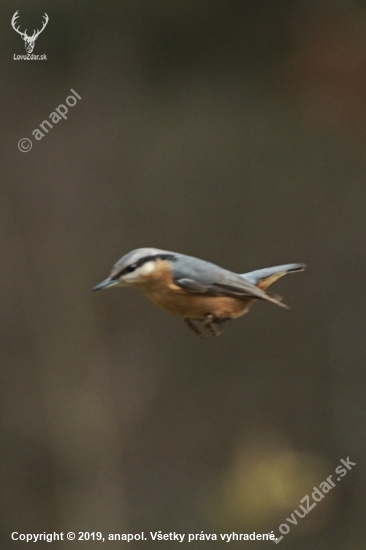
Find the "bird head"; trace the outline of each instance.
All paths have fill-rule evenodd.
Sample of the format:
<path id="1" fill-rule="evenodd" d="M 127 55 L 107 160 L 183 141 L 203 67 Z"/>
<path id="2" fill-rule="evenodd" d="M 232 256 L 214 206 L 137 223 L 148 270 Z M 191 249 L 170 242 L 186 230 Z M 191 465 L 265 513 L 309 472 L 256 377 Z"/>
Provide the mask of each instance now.
<path id="1" fill-rule="evenodd" d="M 114 266 L 109 277 L 94 287 L 92 290 L 98 290 L 110 288 L 114 286 L 139 286 L 148 283 L 150 277 L 155 271 L 162 260 L 170 261 L 174 261 L 175 257 L 175 253 L 154 248 L 140 248 L 130 252 L 122 257 Z"/>

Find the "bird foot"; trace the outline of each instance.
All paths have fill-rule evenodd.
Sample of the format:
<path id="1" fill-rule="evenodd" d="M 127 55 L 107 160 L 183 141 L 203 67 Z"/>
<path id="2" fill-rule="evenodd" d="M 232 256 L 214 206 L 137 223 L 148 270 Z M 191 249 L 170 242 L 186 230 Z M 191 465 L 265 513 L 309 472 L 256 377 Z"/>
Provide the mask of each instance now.
<path id="1" fill-rule="evenodd" d="M 189 329 L 202 338 L 206 338 L 214 336 L 217 337 L 222 333 L 219 328 L 220 322 L 213 314 L 207 314 L 203 320 L 198 320 L 203 323 L 205 330 L 203 331 L 195 324 L 194 324 L 192 319 L 186 318 L 184 320 Z"/>

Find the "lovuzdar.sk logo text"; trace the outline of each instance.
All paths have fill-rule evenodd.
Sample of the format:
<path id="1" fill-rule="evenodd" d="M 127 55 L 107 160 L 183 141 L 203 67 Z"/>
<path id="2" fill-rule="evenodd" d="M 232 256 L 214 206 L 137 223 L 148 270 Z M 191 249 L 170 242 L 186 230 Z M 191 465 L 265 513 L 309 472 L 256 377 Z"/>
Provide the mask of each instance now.
<path id="1" fill-rule="evenodd" d="M 18 55 L 14 54 L 14 60 L 46 60 L 47 58 L 45 54 L 37 55 L 33 54 L 34 49 L 36 40 L 43 31 L 47 25 L 49 20 L 48 14 L 44 13 L 42 24 L 42 28 L 34 30 L 32 35 L 28 36 L 26 28 L 24 32 L 21 31 L 17 20 L 19 17 L 19 9 L 14 14 L 11 21 L 11 25 L 14 30 L 21 36 L 24 42 L 26 53 L 26 55 Z"/>

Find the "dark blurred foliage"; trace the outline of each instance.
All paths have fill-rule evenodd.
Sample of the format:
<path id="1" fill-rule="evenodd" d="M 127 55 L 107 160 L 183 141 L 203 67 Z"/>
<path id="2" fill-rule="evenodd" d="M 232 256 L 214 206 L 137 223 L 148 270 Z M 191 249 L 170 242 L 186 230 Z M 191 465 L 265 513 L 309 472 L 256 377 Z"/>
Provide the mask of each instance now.
<path id="1" fill-rule="evenodd" d="M 299 504 L 300 499 L 331 474 L 344 457 L 358 464 L 280 544 L 285 548 L 359 550 L 365 545 L 365 422 L 366 84 L 366 2 L 356 1 L 281 1 L 187 0 L 80 2 L 19 1 L 2 3 L 2 102 L 1 271 L 1 426 L 2 548 L 11 548 L 10 532 L 99 531 L 115 533 L 163 530 L 186 533 L 275 532 Z M 292 309 L 287 312 L 266 303 L 256 304 L 248 316 L 231 324 L 220 338 L 202 341 L 186 330 L 181 321 L 155 309 L 135 291 L 117 290 L 92 294 L 90 288 L 106 277 L 112 264 L 127 251 L 140 246 L 156 246 L 202 257 L 239 272 L 286 262 L 307 262 L 308 271 L 282 279 L 275 287 Z M 31 134 L 68 95 L 71 87 L 83 98 L 29 153 L 18 152 L 18 140 Z M 47 53 L 48 61 L 13 61 L 13 54 L 24 54 L 24 44 L 9 24 L 16 9 L 22 29 L 38 28 L 44 10 L 50 23 L 37 40 L 34 54 Z M 54 542 L 52 548 L 79 548 L 82 543 Z M 133 546 L 148 549 L 161 544 L 147 541 Z M 249 547 L 264 548 L 266 543 L 245 543 Z"/>

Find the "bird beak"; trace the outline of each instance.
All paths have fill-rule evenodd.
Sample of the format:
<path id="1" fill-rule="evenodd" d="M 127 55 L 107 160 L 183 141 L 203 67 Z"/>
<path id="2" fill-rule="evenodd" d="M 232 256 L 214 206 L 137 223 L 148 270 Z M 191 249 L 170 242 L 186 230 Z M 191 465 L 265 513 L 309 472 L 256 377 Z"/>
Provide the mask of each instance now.
<path id="1" fill-rule="evenodd" d="M 109 277 L 97 285 L 93 288 L 92 287 L 92 291 L 100 290 L 109 288 L 118 284 L 118 280 L 114 280 Z"/>

